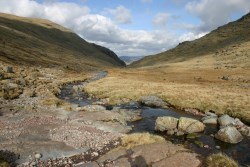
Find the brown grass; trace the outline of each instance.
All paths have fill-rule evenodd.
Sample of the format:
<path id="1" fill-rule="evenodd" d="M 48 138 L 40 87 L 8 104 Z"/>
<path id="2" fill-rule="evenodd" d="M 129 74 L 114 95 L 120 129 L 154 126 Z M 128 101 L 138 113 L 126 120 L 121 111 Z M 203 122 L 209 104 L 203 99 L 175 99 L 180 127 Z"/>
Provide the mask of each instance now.
<path id="1" fill-rule="evenodd" d="M 219 154 L 213 154 L 206 158 L 206 163 L 207 167 L 239 167 L 238 163 L 226 155 L 221 153 L 217 153 Z"/>
<path id="2" fill-rule="evenodd" d="M 109 97 L 112 104 L 120 102 L 123 97 L 134 101 L 138 101 L 142 95 L 157 95 L 170 103 L 179 109 L 188 108 L 196 108 L 204 112 L 212 110 L 219 114 L 227 113 L 235 117 L 242 118 L 245 122 L 250 122 L 250 88 L 250 72 L 249 67 L 250 61 L 249 57 L 250 49 L 250 41 L 241 47 L 231 47 L 232 50 L 225 55 L 216 55 L 210 54 L 204 57 L 191 59 L 192 60 L 176 63 L 162 64 L 162 65 L 143 68 L 121 70 L 115 69 L 109 71 L 108 77 L 93 83 L 89 84 L 85 90 L 89 93 L 96 95 L 101 98 Z M 245 55 L 236 59 L 230 59 L 239 52 Z M 229 80 L 220 79 L 224 76 L 229 76 Z"/>
<path id="3" fill-rule="evenodd" d="M 155 135 L 154 135 L 147 133 L 133 133 L 135 134 L 131 134 L 123 136 L 122 139 L 121 147 L 128 149 L 132 148 L 136 146 L 147 144 L 157 143 L 161 142 L 165 142 L 165 139 L 162 137 Z"/>

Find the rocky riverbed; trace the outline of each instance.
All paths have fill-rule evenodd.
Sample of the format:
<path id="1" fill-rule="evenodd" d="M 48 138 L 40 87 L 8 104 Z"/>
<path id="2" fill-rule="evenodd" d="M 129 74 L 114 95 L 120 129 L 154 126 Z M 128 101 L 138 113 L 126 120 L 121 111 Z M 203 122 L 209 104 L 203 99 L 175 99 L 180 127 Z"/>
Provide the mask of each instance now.
<path id="1" fill-rule="evenodd" d="M 101 99 L 92 97 L 84 93 L 84 86 L 89 83 L 106 76 L 107 72 L 100 72 L 93 74 L 90 78 L 75 82 L 68 82 L 64 85 L 60 80 L 63 72 L 55 71 L 48 76 L 48 69 L 30 70 L 40 77 L 30 81 L 24 69 L 18 69 L 18 75 L 14 71 L 3 73 L 12 80 L 4 78 L 2 83 L 14 82 L 20 84 L 15 88 L 5 87 L 8 91 L 7 96 L 0 99 L 0 151 L 0 157 L 6 161 L 10 162 L 12 166 L 129 166 L 166 166 L 167 163 L 171 166 L 193 166 L 201 166 L 204 157 L 212 153 L 222 151 L 239 161 L 241 165 L 249 164 L 249 152 L 244 148 L 249 147 L 249 139 L 247 135 L 241 139 L 239 144 L 235 145 L 230 145 L 217 141 L 214 136 L 219 130 L 216 125 L 205 125 L 198 121 L 204 115 L 193 109 L 189 109 L 185 112 L 172 110 L 171 105 L 156 96 L 143 96 L 139 102 L 130 102 L 124 99 L 124 104 L 113 106 L 109 105 L 109 98 Z M 148 132 L 162 136 L 160 140 L 156 137 L 144 133 L 133 136 L 137 132 Z M 216 122 L 208 115 L 202 119 L 204 123 L 210 122 Z M 242 128 L 248 127 L 241 125 L 238 120 L 239 124 L 235 124 L 235 128 L 242 133 Z M 130 133 L 128 142 L 124 139 L 125 133 Z M 166 121 L 160 118 L 165 116 L 174 121 Z M 59 99 L 55 98 L 49 93 L 58 94 Z M 23 87 L 19 82 L 20 78 L 24 79 Z M 126 147 L 132 143 L 133 147 Z M 156 129 L 162 131 L 157 133 Z M 181 121 L 183 126 L 180 129 Z M 15 91 L 21 93 L 17 95 Z M 194 150 L 191 153 L 189 149 Z M 52 98 L 48 101 L 48 97 Z M 168 122 L 172 122 L 171 126 Z M 34 90 L 31 92 L 27 90 Z"/>

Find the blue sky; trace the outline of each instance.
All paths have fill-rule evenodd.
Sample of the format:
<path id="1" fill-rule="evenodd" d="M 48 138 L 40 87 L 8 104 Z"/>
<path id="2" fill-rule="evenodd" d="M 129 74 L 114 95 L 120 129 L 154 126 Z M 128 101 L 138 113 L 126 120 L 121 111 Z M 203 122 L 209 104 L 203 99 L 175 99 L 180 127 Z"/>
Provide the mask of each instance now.
<path id="1" fill-rule="evenodd" d="M 184 41 L 199 38 L 217 27 L 239 18 L 250 11 L 250 4 L 249 0 L 0 0 L 0 12 L 13 14 L 26 17 L 33 17 L 47 19 L 71 29 L 87 41 L 96 43 L 107 47 L 113 50 L 120 56 L 144 56 L 158 53 L 169 49 Z"/>

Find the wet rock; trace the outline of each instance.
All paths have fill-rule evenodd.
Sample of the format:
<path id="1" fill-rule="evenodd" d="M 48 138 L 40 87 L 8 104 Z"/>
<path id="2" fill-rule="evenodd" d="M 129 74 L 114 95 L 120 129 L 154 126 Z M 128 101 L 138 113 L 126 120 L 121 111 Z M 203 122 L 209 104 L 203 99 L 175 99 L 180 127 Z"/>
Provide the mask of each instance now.
<path id="1" fill-rule="evenodd" d="M 171 156 L 153 164 L 152 167 L 199 167 L 201 164 L 200 159 L 199 161 L 196 157 L 196 154 L 192 153 L 182 152 L 178 153 L 174 154 L 176 155 Z"/>
<path id="2" fill-rule="evenodd" d="M 229 143 L 233 143 L 234 144 L 238 143 L 243 140 L 243 137 L 239 131 L 234 127 L 232 127 L 228 126 L 228 127 L 223 128 L 218 131 L 215 135 L 215 138 L 222 141 Z"/>
<path id="3" fill-rule="evenodd" d="M 177 128 L 178 119 L 177 118 L 165 116 L 166 117 L 158 117 L 156 120 L 155 126 L 155 130 L 160 131 L 165 131 L 172 130 L 176 128 Z"/>
<path id="4" fill-rule="evenodd" d="M 104 111 L 107 109 L 103 106 L 99 105 L 88 105 L 80 108 L 84 111 L 90 112 L 99 111 Z"/>
<path id="5" fill-rule="evenodd" d="M 230 117 L 229 115 L 225 114 L 226 115 L 222 115 L 222 116 L 218 118 L 218 122 L 220 126 L 234 125 L 235 123 L 235 122 L 234 118 Z"/>
<path id="6" fill-rule="evenodd" d="M 244 126 L 238 129 L 241 134 L 248 137 L 250 136 L 250 127 L 246 126 Z"/>
<path id="7" fill-rule="evenodd" d="M 187 133 L 193 133 L 200 132 L 204 131 L 205 125 L 201 122 L 197 120 L 190 118 L 181 117 L 179 120 L 178 126 L 178 130 L 183 131 Z"/>
<path id="8" fill-rule="evenodd" d="M 183 136 L 185 133 L 182 131 L 177 131 L 176 134 L 176 136 Z"/>
<path id="9" fill-rule="evenodd" d="M 217 121 L 218 117 L 216 116 L 207 116 L 202 118 L 202 122 L 205 124 L 217 124 Z"/>
<path id="10" fill-rule="evenodd" d="M 198 137 L 199 137 L 199 135 L 194 133 L 190 133 L 192 134 L 189 134 L 185 137 L 188 139 L 194 139 Z"/>
<path id="11" fill-rule="evenodd" d="M 205 115 L 206 116 L 218 116 L 214 113 L 210 112 L 206 112 Z"/>
<path id="12" fill-rule="evenodd" d="M 160 98 L 156 96 L 145 96 L 141 97 L 141 98 L 140 102 L 144 105 L 151 107 L 166 107 L 170 105 L 166 102 L 165 102 Z"/>

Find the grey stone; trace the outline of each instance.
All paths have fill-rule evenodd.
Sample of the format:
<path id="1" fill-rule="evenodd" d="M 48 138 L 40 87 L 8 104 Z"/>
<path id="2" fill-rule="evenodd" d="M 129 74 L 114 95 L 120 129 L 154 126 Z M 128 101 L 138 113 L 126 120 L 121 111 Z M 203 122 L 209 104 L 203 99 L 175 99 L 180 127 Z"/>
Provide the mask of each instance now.
<path id="1" fill-rule="evenodd" d="M 156 120 L 155 126 L 155 130 L 160 131 L 165 131 L 172 130 L 176 128 L 177 128 L 178 119 L 177 118 L 165 116 L 166 117 L 158 117 Z"/>
<path id="2" fill-rule="evenodd" d="M 141 103 L 147 106 L 152 107 L 166 107 L 170 105 L 166 102 L 165 102 L 160 98 L 156 96 L 145 96 L 141 97 Z"/>
<path id="3" fill-rule="evenodd" d="M 235 122 L 234 118 L 230 117 L 229 115 L 225 114 L 226 115 L 222 115 L 222 116 L 218 118 L 218 122 L 220 126 L 234 125 L 235 123 Z"/>
<path id="4" fill-rule="evenodd" d="M 205 124 L 217 124 L 217 121 L 218 117 L 216 116 L 207 116 L 202 118 L 202 122 Z"/>
<path id="5" fill-rule="evenodd" d="M 244 126 L 238 129 L 241 134 L 245 136 L 250 137 L 250 127 L 246 126 Z"/>
<path id="6" fill-rule="evenodd" d="M 224 128 L 223 128 L 218 131 L 215 135 L 215 138 L 222 141 L 229 143 L 233 143 L 234 144 L 238 143 L 243 140 L 243 137 L 239 131 L 234 127 L 229 126 Z"/>
<path id="7" fill-rule="evenodd" d="M 205 125 L 201 122 L 197 120 L 191 118 L 181 117 L 179 120 L 178 126 L 178 130 L 181 131 L 188 133 L 193 133 L 200 132 L 204 131 Z"/>
<path id="8" fill-rule="evenodd" d="M 214 113 L 210 112 L 206 112 L 205 115 L 208 116 L 218 116 Z"/>

